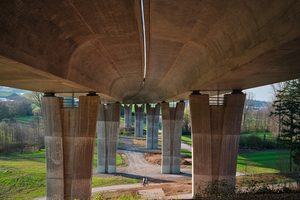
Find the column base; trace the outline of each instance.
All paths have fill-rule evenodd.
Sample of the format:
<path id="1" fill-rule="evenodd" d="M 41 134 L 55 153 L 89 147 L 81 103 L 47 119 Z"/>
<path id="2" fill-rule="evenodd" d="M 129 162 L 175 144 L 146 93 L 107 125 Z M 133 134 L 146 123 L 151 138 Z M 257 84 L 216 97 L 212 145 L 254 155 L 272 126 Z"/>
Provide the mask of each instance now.
<path id="1" fill-rule="evenodd" d="M 116 173 L 116 165 L 108 165 L 108 173 Z"/>
<path id="2" fill-rule="evenodd" d="M 171 166 L 169 165 L 162 165 L 161 172 L 161 173 L 166 174 L 170 174 L 171 172 Z"/>
<path id="3" fill-rule="evenodd" d="M 97 173 L 106 173 L 106 167 L 104 166 L 97 166 Z"/>

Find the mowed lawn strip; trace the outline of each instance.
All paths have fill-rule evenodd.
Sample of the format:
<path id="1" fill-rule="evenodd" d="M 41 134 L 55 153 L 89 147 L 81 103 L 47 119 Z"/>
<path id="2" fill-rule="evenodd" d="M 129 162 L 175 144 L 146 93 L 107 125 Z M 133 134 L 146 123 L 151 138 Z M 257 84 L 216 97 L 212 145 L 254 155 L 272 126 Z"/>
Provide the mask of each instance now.
<path id="1" fill-rule="evenodd" d="M 264 133 L 248 133 L 244 134 L 240 134 L 240 137 L 247 137 L 251 135 L 255 135 L 261 138 L 262 140 L 264 137 Z M 266 135 L 266 140 L 270 140 L 275 139 L 274 135 L 271 133 L 267 132 Z"/>
<path id="2" fill-rule="evenodd" d="M 280 171 L 285 172 L 289 171 L 289 151 L 287 150 L 264 150 L 266 151 L 262 151 L 251 153 L 245 153 L 241 154 L 241 152 L 238 156 L 237 167 L 237 171 L 245 173 L 255 174 L 260 173 L 276 173 Z M 293 170 L 296 166 L 293 162 L 292 168 Z"/>
<path id="3" fill-rule="evenodd" d="M 25 116 L 21 117 L 18 117 L 12 118 L 18 122 L 25 123 L 37 122 L 37 117 L 35 116 Z M 43 120 L 41 116 L 39 116 L 40 123 L 42 124 L 42 120 Z M 4 118 L 4 120 L 10 120 L 10 118 Z"/>
<path id="4" fill-rule="evenodd" d="M 1 155 L 0 157 L 17 157 L 32 156 L 45 156 L 45 149 L 41 149 L 40 151 L 32 153 L 24 154 L 9 155 L 5 156 L 6 155 Z"/>
<path id="5" fill-rule="evenodd" d="M 183 142 L 187 144 L 192 145 L 191 135 L 182 135 L 182 142 Z"/>
<path id="6" fill-rule="evenodd" d="M 29 199 L 42 196 L 46 196 L 46 169 L 45 158 L 15 158 L 17 159 L 5 160 L 0 160 L 0 171 L 7 171 L 4 173 L 0 173 L 0 199 Z M 118 177 L 106 177 L 102 178 L 98 177 L 93 177 L 92 182 L 93 187 L 99 186 L 120 184 L 139 183 L 140 180 Z M 122 166 L 124 162 L 121 155 L 117 153 L 117 165 Z M 93 167 L 96 168 L 97 166 L 97 156 L 95 153 Z"/>
<path id="7" fill-rule="evenodd" d="M 0 170 L 3 171 L 7 170 L 7 173 L 0 173 L 0 199 L 28 199 L 46 195 L 46 171 L 45 158 L 28 158 L 24 159 L 0 160 Z"/>

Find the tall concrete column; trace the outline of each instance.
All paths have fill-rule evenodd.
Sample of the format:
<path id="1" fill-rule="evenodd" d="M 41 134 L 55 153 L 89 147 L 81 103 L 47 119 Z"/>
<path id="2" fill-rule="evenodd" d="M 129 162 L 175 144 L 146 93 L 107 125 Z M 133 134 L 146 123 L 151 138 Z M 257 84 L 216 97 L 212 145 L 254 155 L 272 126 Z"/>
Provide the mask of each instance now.
<path id="1" fill-rule="evenodd" d="M 192 133 L 193 153 L 193 195 L 200 193 L 207 185 L 209 181 L 226 179 L 230 187 L 235 185 L 236 168 L 240 129 L 245 96 L 242 92 L 235 92 L 224 97 L 224 102 L 223 106 L 209 106 L 209 95 L 202 95 L 195 93 L 189 96 L 191 116 Z"/>
<path id="2" fill-rule="evenodd" d="M 161 103 L 162 111 L 162 139 L 163 137 L 162 146 L 162 173 L 180 173 L 181 149 L 181 140 L 182 130 L 183 118 L 185 103 L 181 102 L 177 103 L 176 108 L 170 108 L 168 103 Z"/>
<path id="3" fill-rule="evenodd" d="M 42 107 L 45 130 L 46 165 L 47 199 L 89 199 L 91 196 L 91 189 L 95 136 L 98 108 L 100 97 L 95 95 L 82 97 L 79 97 L 79 108 L 63 108 L 63 99 L 52 95 L 46 95 L 42 99 Z"/>
<path id="4" fill-rule="evenodd" d="M 135 105 L 135 137 L 143 137 L 143 130 L 144 114 L 144 106 L 143 104 L 140 108 L 138 105 Z"/>
<path id="5" fill-rule="evenodd" d="M 132 104 L 128 105 L 124 104 L 124 113 L 125 123 L 125 127 L 131 127 L 131 123 L 132 111 Z"/>
<path id="6" fill-rule="evenodd" d="M 149 149 L 154 149 L 158 148 L 158 127 L 160 111 L 160 104 L 158 104 L 154 107 L 152 109 L 151 105 L 147 104 L 146 106 L 147 120 L 147 141 L 146 148 Z"/>
<path id="7" fill-rule="evenodd" d="M 99 109 L 98 115 L 97 130 L 98 150 L 97 173 L 116 173 L 116 159 L 118 139 L 119 123 L 121 108 L 121 103 L 115 103 L 113 104 L 107 104 L 109 105 L 100 104 Z"/>

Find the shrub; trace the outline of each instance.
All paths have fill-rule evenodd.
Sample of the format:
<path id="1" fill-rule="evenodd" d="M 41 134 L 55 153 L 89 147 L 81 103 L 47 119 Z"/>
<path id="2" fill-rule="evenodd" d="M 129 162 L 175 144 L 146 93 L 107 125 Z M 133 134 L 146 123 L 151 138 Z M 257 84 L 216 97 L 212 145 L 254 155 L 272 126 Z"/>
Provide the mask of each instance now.
<path id="1" fill-rule="evenodd" d="M 262 148 L 263 146 L 263 141 L 260 137 L 255 134 L 251 134 L 251 135 L 247 137 L 246 142 L 246 143 L 248 147 L 253 147 L 251 148 L 256 147 Z"/>

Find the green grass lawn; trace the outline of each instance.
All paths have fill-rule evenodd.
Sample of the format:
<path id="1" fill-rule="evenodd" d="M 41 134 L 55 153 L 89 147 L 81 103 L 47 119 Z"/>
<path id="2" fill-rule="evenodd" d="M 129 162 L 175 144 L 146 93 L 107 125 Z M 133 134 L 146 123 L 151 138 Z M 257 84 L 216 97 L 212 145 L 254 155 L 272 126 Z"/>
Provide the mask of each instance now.
<path id="1" fill-rule="evenodd" d="M 239 154 L 238 156 L 237 165 L 237 171 L 239 172 L 252 174 L 265 173 L 278 173 L 280 169 L 281 172 L 285 172 L 289 171 L 289 151 L 287 150 L 263 150 L 265 151 L 260 151 L 252 153 Z M 187 144 L 191 145 L 191 136 L 187 135 L 183 135 L 182 137 L 182 141 Z M 266 133 L 266 139 L 272 139 L 273 137 L 270 133 Z M 264 137 L 264 133 L 263 133 L 253 133 L 259 135 L 258 136 L 262 138 Z M 250 134 L 244 134 L 240 136 L 242 137 L 246 137 L 252 134 L 254 134 L 252 133 L 248 133 Z M 292 170 L 296 168 L 296 166 L 293 162 L 292 166 Z"/>
<path id="2" fill-rule="evenodd" d="M 191 136 L 192 135 L 182 135 L 182 142 L 183 142 L 187 144 L 192 145 Z"/>
<path id="3" fill-rule="evenodd" d="M 30 156 L 45 155 L 45 149 L 40 149 L 42 150 L 37 152 L 25 154 L 8 155 L 7 156 L 3 155 L 0 156 L 1 157 L 19 157 Z"/>
<path id="4" fill-rule="evenodd" d="M 36 122 L 37 120 L 36 116 L 25 116 L 21 117 L 17 117 L 13 119 L 15 120 L 22 123 L 27 123 Z M 41 116 L 40 117 L 40 123 L 44 122 L 41 120 L 43 120 Z M 9 118 L 5 118 L 4 120 L 9 120 Z"/>
<path id="5" fill-rule="evenodd" d="M 141 180 L 128 178 L 116 176 L 114 177 L 108 177 L 104 178 L 98 177 L 93 177 L 92 180 L 92 187 L 96 187 L 112 185 L 128 184 L 137 183 L 141 183 Z"/>
<path id="6" fill-rule="evenodd" d="M 276 173 L 280 170 L 281 172 L 285 172 L 289 171 L 289 151 L 287 150 L 267 150 L 265 151 L 257 152 L 253 153 L 241 154 L 238 155 L 237 167 L 237 171 L 245 173 L 255 174 L 260 173 Z M 296 166 L 293 162 L 292 168 L 293 170 Z"/>
<path id="7" fill-rule="evenodd" d="M 119 136 L 134 136 L 133 132 L 132 134 L 119 134 Z"/>
<path id="8" fill-rule="evenodd" d="M 252 134 L 259 136 L 262 140 L 264 137 L 264 133 L 248 133 L 246 134 L 240 134 L 240 137 L 247 137 L 251 135 L 254 135 Z M 274 135 L 273 137 L 272 133 L 267 132 L 266 135 L 266 140 L 270 140 L 274 139 Z"/>
<path id="9" fill-rule="evenodd" d="M 25 159 L 0 160 L 0 170 L 9 170 L 5 173 L 0 175 L 0 199 L 28 199 L 46 195 L 46 173 L 45 158 L 28 158 Z"/>
<path id="10" fill-rule="evenodd" d="M 19 159 L 4 160 L 0 160 L 0 171 L 8 171 L 4 173 L 0 173 L 0 199 L 29 199 L 37 197 L 46 195 L 46 171 L 45 158 L 17 158 Z M 118 177 L 104 177 L 106 178 L 93 177 L 92 182 L 93 187 L 99 186 L 120 184 L 135 183 L 141 182 L 140 180 Z M 117 165 L 121 167 L 124 162 L 122 156 L 119 154 L 117 154 Z M 94 158 L 94 169 L 97 164 L 97 156 L 95 153 Z"/>
<path id="11" fill-rule="evenodd" d="M 181 157 L 186 158 L 192 158 L 192 153 L 186 149 L 181 149 Z"/>

